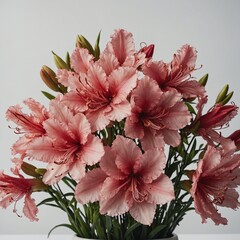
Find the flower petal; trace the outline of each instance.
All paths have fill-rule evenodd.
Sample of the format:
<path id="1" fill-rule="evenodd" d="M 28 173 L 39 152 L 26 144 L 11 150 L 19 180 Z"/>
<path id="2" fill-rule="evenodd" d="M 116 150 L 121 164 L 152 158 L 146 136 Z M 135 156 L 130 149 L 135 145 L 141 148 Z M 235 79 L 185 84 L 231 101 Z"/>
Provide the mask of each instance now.
<path id="1" fill-rule="evenodd" d="M 36 216 L 38 212 L 38 209 L 35 203 L 35 200 L 32 198 L 31 198 L 30 194 L 27 194 L 25 197 L 24 205 L 23 210 L 24 215 L 32 221 L 38 221 L 38 218 Z"/>
<path id="2" fill-rule="evenodd" d="M 179 132 L 177 130 L 163 129 L 159 131 L 163 135 L 165 143 L 174 147 L 178 146 L 180 144 L 181 138 Z"/>
<path id="3" fill-rule="evenodd" d="M 126 100 L 118 104 L 111 104 L 112 111 L 107 114 L 107 116 L 111 121 L 115 121 L 116 120 L 120 122 L 123 119 L 130 115 L 131 110 L 131 106 L 129 102 Z"/>
<path id="4" fill-rule="evenodd" d="M 89 172 L 86 173 L 86 174 L 80 181 L 77 185 L 75 191 L 75 196 L 78 202 L 82 203 L 80 204 L 85 204 L 91 202 L 99 201 L 99 196 L 103 183 L 104 182 L 106 178 L 106 175 L 101 169 L 97 168 L 99 169 L 94 169 Z"/>
<path id="5" fill-rule="evenodd" d="M 147 202 L 144 202 L 140 203 L 136 203 L 131 207 L 129 211 L 131 215 L 134 219 L 142 224 L 150 226 L 153 220 L 155 212 L 156 206 L 156 204 L 152 204 Z"/>

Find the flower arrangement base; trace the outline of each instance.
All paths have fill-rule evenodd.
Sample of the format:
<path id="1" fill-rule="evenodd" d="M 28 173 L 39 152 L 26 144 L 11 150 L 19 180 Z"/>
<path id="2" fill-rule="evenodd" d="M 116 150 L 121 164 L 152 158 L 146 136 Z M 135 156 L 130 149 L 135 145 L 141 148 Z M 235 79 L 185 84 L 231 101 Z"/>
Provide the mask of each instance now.
<path id="1" fill-rule="evenodd" d="M 178 236 L 175 234 L 174 233 L 172 237 L 157 239 L 152 239 L 155 240 L 179 240 Z M 72 239 L 73 240 L 94 240 L 96 239 L 92 239 L 79 237 L 75 235 L 74 235 Z"/>

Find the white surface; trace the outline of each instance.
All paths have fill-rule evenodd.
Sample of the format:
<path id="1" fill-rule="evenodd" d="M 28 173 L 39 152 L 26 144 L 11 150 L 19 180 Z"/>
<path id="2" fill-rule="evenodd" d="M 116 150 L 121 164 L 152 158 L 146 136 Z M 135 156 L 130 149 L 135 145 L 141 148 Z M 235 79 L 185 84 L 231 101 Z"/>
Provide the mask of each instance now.
<path id="1" fill-rule="evenodd" d="M 209 107 L 211 106 L 218 92 L 226 83 L 230 83 L 230 90 L 234 89 L 236 93 L 233 99 L 235 103 L 240 104 L 239 84 L 240 80 L 240 30 L 239 26 L 240 18 L 240 1 L 236 0 L 194 0 L 153 0 L 149 1 L 143 0 L 123 0 L 119 1 L 107 0 L 98 1 L 88 0 L 34 0 L 0 0 L 0 44 L 1 48 L 0 59 L 0 81 L 1 85 L 0 100 L 0 170 L 4 169 L 8 173 L 11 166 L 11 154 L 10 147 L 17 138 L 9 128 L 5 118 L 5 112 L 9 106 L 19 104 L 28 97 L 33 97 L 38 101 L 47 104 L 47 100 L 42 95 L 40 90 L 48 90 L 40 80 L 39 73 L 41 66 L 46 64 L 54 68 L 51 50 L 63 57 L 67 51 L 73 51 L 76 34 L 84 34 L 91 42 L 95 41 L 98 31 L 102 30 L 101 46 L 104 47 L 110 36 L 116 28 L 124 28 L 133 33 L 137 49 L 141 42 L 152 43 L 156 45 L 154 57 L 157 59 L 170 60 L 174 52 L 184 44 L 189 43 L 197 48 L 198 54 L 197 66 L 204 66 L 193 75 L 199 77 L 208 72 L 210 77 L 207 89 L 209 93 Z M 0 210 L 0 234 L 14 233 L 45 234 L 55 225 L 67 222 L 65 215 L 57 210 L 49 207 L 40 207 L 38 216 L 40 220 L 36 223 L 32 223 L 23 217 L 19 218 L 12 213 L 13 205 L 6 210 Z M 219 209 L 229 220 L 229 225 L 216 227 L 209 220 L 207 224 L 201 225 L 201 218 L 193 212 L 187 215 L 176 231 L 183 233 L 240 233 L 239 223 L 240 213 L 227 209 L 223 211 Z M 232 123 L 232 129 L 239 128 L 240 116 L 237 116 Z M 56 229 L 56 233 L 69 233 L 68 229 Z M 17 203 L 17 209 L 21 215 L 21 203 Z M 41 194 L 33 195 L 39 202 Z"/>
<path id="2" fill-rule="evenodd" d="M 198 234 L 200 235 L 192 234 L 181 234 L 177 236 L 179 236 L 179 240 L 239 240 L 240 238 L 240 234 Z M 0 239 L 3 240 L 47 240 L 72 240 L 72 236 L 70 235 L 51 235 L 48 239 L 46 235 L 1 235 Z"/>

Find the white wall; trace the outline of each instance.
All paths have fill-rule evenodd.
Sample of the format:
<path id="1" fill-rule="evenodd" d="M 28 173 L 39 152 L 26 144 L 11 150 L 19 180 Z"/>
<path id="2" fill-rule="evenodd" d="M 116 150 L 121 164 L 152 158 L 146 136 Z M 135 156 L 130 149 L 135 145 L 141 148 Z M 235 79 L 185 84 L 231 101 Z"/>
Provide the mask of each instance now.
<path id="1" fill-rule="evenodd" d="M 93 42 L 99 30 L 102 30 L 102 39 L 101 43 L 103 47 L 115 28 L 124 28 L 133 33 L 136 41 L 136 46 L 139 47 L 140 42 L 152 43 L 156 44 L 155 58 L 169 61 L 176 50 L 184 44 L 188 43 L 196 47 L 198 51 L 198 66 L 203 65 L 202 69 L 196 72 L 194 76 L 199 77 L 208 72 L 210 76 L 210 81 L 207 87 L 209 92 L 210 106 L 213 102 L 217 93 L 225 83 L 229 83 L 235 94 L 233 100 L 236 104 L 240 104 L 240 63 L 239 59 L 240 53 L 240 30 L 239 26 L 240 20 L 240 1 L 206 0 L 197 1 L 189 0 L 154 0 L 150 1 L 134 0 L 111 1 L 107 0 L 98 1 L 84 0 L 43 0 L 39 1 L 29 0 L 0 0 L 0 132 L 0 168 L 9 173 L 11 153 L 10 148 L 16 137 L 8 127 L 5 117 L 5 112 L 9 106 L 14 105 L 29 97 L 33 97 L 39 101 L 48 104 L 46 100 L 39 91 L 46 89 L 39 76 L 39 70 L 43 64 L 54 67 L 52 59 L 51 49 L 62 56 L 68 51 L 73 51 L 76 34 L 82 34 Z M 6 210 L 0 210 L 0 234 L 15 233 L 47 233 L 51 227 L 65 221 L 64 215 L 53 209 L 41 206 L 39 214 L 40 221 L 36 223 L 31 223 L 24 218 L 18 218 L 12 211 L 12 207 Z M 240 232 L 239 225 L 240 211 L 236 212 L 226 210 L 223 214 L 229 218 L 229 225 L 225 227 L 216 227 L 211 223 L 202 225 L 199 216 L 193 212 L 188 215 L 176 231 L 180 233 L 235 233 Z M 239 115 L 232 123 L 232 129 L 239 128 Z M 68 232 L 64 228 L 55 232 Z M 22 209 L 19 203 L 18 209 Z"/>

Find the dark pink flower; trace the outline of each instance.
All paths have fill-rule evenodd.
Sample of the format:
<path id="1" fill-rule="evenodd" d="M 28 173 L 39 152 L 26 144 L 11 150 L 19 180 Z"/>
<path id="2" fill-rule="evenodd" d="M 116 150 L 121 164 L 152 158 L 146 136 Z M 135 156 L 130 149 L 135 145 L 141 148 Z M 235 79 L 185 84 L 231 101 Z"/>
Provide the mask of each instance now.
<path id="1" fill-rule="evenodd" d="M 33 140 L 28 148 L 27 154 L 32 158 L 48 163 L 47 172 L 44 174 L 43 181 L 48 184 L 53 184 L 57 182 L 69 172 L 74 179 L 78 180 L 85 175 L 85 164 L 92 165 L 98 162 L 104 153 L 103 145 L 99 139 L 91 134 L 91 130 L 89 122 L 82 113 L 73 114 L 69 109 L 60 102 L 56 101 L 52 101 L 50 104 L 50 108 L 49 112 L 50 116 L 43 124 L 44 128 L 46 131 L 46 136 Z"/>
<path id="2" fill-rule="evenodd" d="M 2 172 L 0 172 L 0 207 L 5 208 L 7 208 L 10 204 L 14 203 L 14 212 L 17 212 L 16 207 L 17 202 L 21 199 L 25 197 L 23 211 L 24 215 L 30 219 L 32 221 L 38 221 L 37 215 L 38 211 L 37 207 L 33 198 L 31 198 L 31 195 L 34 190 L 46 189 L 46 185 L 45 187 L 41 180 L 35 179 L 25 179 L 23 176 L 19 175 L 18 177 L 14 177 L 7 175 Z"/>
<path id="3" fill-rule="evenodd" d="M 196 170 L 193 176 L 193 182 L 191 190 L 191 194 L 194 199 L 194 204 L 196 212 L 201 216 L 203 222 L 206 222 L 206 218 L 211 218 L 215 223 L 216 225 L 223 224 L 227 224 L 227 219 L 222 217 L 218 211 L 217 207 L 227 207 L 235 209 L 239 206 L 238 198 L 239 196 L 235 189 L 240 183 L 240 172 L 239 168 L 240 164 L 240 154 L 232 154 L 236 149 L 232 149 L 228 152 L 224 150 L 218 149 L 209 145 L 203 157 L 199 162 Z"/>
<path id="4" fill-rule="evenodd" d="M 145 77 L 138 82 L 138 86 L 132 91 L 132 108 L 131 115 L 127 118 L 125 128 L 126 135 L 134 138 L 138 138 L 142 140 L 144 149 L 156 147 L 161 147 L 163 141 L 168 144 L 176 147 L 180 142 L 180 135 L 178 131 L 189 123 L 191 116 L 185 104 L 181 100 L 182 96 L 174 88 L 164 92 L 160 89 L 155 81 L 145 76 Z"/>
<path id="5" fill-rule="evenodd" d="M 218 104 L 216 104 L 213 108 L 209 110 L 206 114 L 202 115 L 198 114 L 197 118 L 196 118 L 195 122 L 198 122 L 199 125 L 197 133 L 203 137 L 209 144 L 214 145 L 214 142 L 223 144 L 228 144 L 228 139 L 225 138 L 215 129 L 219 129 L 229 122 L 233 117 L 237 115 L 238 107 L 234 105 L 225 105 L 225 106 Z M 197 107 L 202 109 L 199 111 L 202 112 L 202 110 L 203 106 L 199 106 Z M 202 104 L 203 105 L 207 101 L 203 101 Z"/>
<path id="6" fill-rule="evenodd" d="M 118 135 L 111 148 L 107 147 L 104 155 L 100 162 L 101 169 L 96 169 L 87 173 L 83 179 L 77 184 L 75 195 L 79 202 L 84 203 L 96 201 L 100 201 L 100 213 L 112 216 L 120 215 L 128 211 L 134 219 L 143 224 L 150 225 L 152 222 L 157 204 L 164 204 L 174 199 L 174 191 L 172 182 L 163 172 L 165 165 L 165 156 L 163 151 L 158 149 L 151 149 L 142 154 L 141 151 L 134 142 L 121 136 Z"/>
<path id="7" fill-rule="evenodd" d="M 174 54 L 173 59 L 169 64 L 165 63 L 162 61 L 149 61 L 142 65 L 142 69 L 143 73 L 156 81 L 161 89 L 164 91 L 169 88 L 173 88 L 182 94 L 184 98 L 201 97 L 205 96 L 205 90 L 203 86 L 195 80 L 190 80 L 191 78 L 190 74 L 194 71 L 197 55 L 197 51 L 192 47 L 186 44 L 179 50 L 177 54 Z"/>

